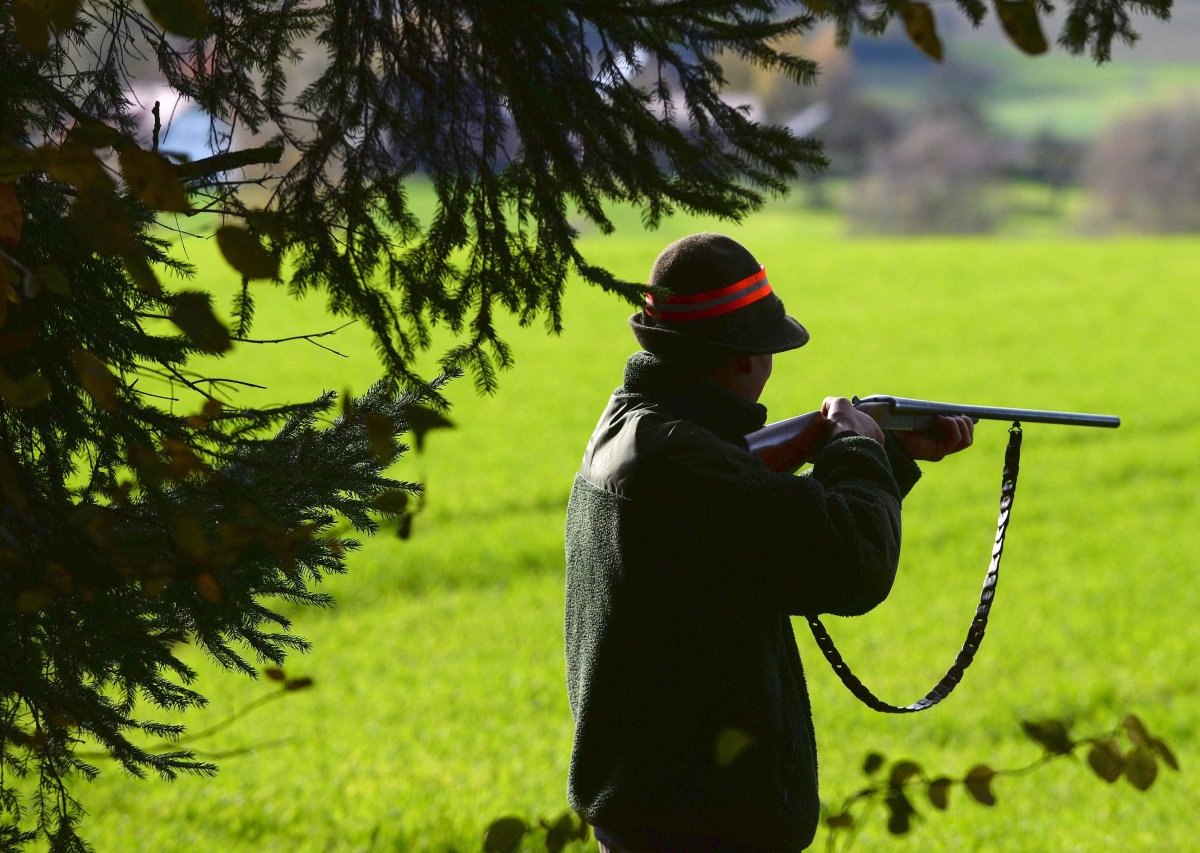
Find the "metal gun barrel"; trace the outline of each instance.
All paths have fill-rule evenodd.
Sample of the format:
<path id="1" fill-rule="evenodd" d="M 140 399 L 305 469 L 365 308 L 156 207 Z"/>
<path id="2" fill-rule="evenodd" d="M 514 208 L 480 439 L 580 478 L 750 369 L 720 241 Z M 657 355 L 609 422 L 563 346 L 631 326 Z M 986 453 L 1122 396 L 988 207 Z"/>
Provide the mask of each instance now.
<path id="1" fill-rule="evenodd" d="M 1120 417 L 1110 415 L 1015 408 L 1009 408 L 945 403 L 884 395 L 873 395 L 863 398 L 855 398 L 855 403 L 885 403 L 889 408 L 889 413 L 893 415 L 927 418 L 937 415 L 965 415 L 978 420 L 983 419 L 1111 428 L 1120 427 Z"/>

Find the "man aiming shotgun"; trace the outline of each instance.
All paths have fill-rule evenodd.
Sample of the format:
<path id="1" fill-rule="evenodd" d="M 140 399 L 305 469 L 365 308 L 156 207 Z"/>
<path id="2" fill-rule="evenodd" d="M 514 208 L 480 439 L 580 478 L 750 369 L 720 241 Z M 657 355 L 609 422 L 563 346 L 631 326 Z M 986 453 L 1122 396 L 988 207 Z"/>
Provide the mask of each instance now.
<path id="1" fill-rule="evenodd" d="M 772 291 L 764 269 L 747 249 L 725 236 L 698 233 L 667 246 L 652 267 L 647 305 L 629 321 L 639 344 L 586 449 L 567 509 L 565 633 L 569 698 L 576 726 L 569 776 L 569 798 L 607 850 L 789 850 L 808 846 L 818 824 L 817 758 L 810 708 L 790 615 L 863 614 L 884 600 L 891 588 L 899 558 L 901 501 L 921 475 L 913 459 L 935 461 L 971 446 L 974 425 L 968 416 L 937 416 L 929 430 L 885 433 L 874 418 L 844 398 L 825 398 L 811 475 L 797 477 L 769 465 L 751 451 L 746 436 L 764 427 L 767 411 L 757 401 L 772 372 L 772 355 L 804 346 L 810 336 Z"/>

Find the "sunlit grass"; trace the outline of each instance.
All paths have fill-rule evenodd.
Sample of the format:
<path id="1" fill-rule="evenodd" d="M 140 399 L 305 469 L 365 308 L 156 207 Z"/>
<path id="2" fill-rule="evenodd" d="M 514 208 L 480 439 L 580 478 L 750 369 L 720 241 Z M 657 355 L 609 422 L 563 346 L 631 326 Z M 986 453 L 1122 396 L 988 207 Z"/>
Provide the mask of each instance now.
<path id="1" fill-rule="evenodd" d="M 1200 240 L 845 240 L 837 221 L 780 204 L 740 228 L 681 220 L 649 235 L 623 219 L 616 238 L 586 237 L 585 254 L 626 277 L 642 278 L 659 248 L 674 236 L 713 226 L 743 239 L 767 266 L 774 288 L 814 335 L 808 348 L 780 357 L 765 399 L 775 418 L 813 409 L 825 394 L 886 393 L 968 402 L 1115 413 L 1125 418 L 1118 432 L 1031 425 L 1003 575 L 987 641 L 959 693 L 937 709 L 915 717 L 885 718 L 859 705 L 832 676 L 798 623 L 814 703 L 824 786 L 830 797 L 852 791 L 868 748 L 958 774 L 980 759 L 999 767 L 1027 764 L 1038 750 L 1020 734 L 1020 717 L 1069 716 L 1082 734 L 1106 729 L 1134 710 L 1174 746 L 1185 768 L 1142 795 L 1122 782 L 1109 789 L 1080 764 L 996 784 L 1000 804 L 990 811 L 960 798 L 916 829 L 919 850 L 1183 850 L 1194 842 L 1195 761 L 1200 745 L 1194 706 L 1200 594 L 1192 582 L 1200 492 L 1196 322 L 1200 315 Z M 570 480 L 593 424 L 634 343 L 624 323 L 630 308 L 600 293 L 569 287 L 564 337 L 550 337 L 539 327 L 509 330 L 518 360 L 495 397 L 478 398 L 465 380 L 451 389 L 458 429 L 430 434 L 426 455 L 404 457 L 397 474 L 427 482 L 429 501 L 408 542 L 382 535 L 353 557 L 349 574 L 327 582 L 340 603 L 332 611 L 292 613 L 315 651 L 288 664 L 290 673 L 313 676 L 317 686 L 277 702 L 203 745 L 219 751 L 285 738 L 284 744 L 225 760 L 218 779 L 135 782 L 114 769 L 80 791 L 91 813 L 86 832 L 100 850 L 474 850 L 489 820 L 506 813 L 548 817 L 562 811 L 571 727 L 565 696 L 561 640 L 563 511 Z M 976 602 L 994 525 L 1005 424 L 989 424 L 971 452 L 928 469 L 907 504 L 901 575 L 890 601 L 862 619 L 828 621 L 851 664 L 888 700 L 911 702 L 941 675 L 961 641 Z M 268 386 L 259 399 L 309 399 L 325 388 L 362 390 L 379 372 L 364 334 L 350 328 L 327 342 L 348 359 L 303 343 L 238 348 L 221 370 Z M 262 284 L 257 336 L 289 335 L 333 327 L 316 299 L 299 306 Z M 221 674 L 197 659 L 212 707 L 189 718 L 197 728 L 219 719 L 273 687 Z M 861 850 L 876 849 L 886 841 L 882 820 L 862 837 Z"/>

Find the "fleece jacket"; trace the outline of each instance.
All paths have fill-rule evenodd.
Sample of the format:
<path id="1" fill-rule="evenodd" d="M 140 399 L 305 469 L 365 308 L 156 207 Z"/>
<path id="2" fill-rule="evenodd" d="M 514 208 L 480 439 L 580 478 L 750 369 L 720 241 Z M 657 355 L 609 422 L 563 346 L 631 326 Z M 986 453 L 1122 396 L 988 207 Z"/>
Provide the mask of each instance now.
<path id="1" fill-rule="evenodd" d="M 697 374 L 647 353 L 636 353 L 627 361 L 624 385 L 613 394 L 586 449 L 567 507 L 565 633 L 568 693 L 576 727 L 568 781 L 568 799 L 610 846 L 638 850 L 793 850 L 810 844 L 818 824 L 817 757 L 809 700 L 790 616 L 826 613 L 857 616 L 875 607 L 891 590 L 900 551 L 900 502 L 921 473 L 901 449 L 858 436 L 842 437 L 825 445 L 808 476 L 773 473 L 748 450 L 744 436 L 766 423 L 766 408 L 736 397 Z"/>

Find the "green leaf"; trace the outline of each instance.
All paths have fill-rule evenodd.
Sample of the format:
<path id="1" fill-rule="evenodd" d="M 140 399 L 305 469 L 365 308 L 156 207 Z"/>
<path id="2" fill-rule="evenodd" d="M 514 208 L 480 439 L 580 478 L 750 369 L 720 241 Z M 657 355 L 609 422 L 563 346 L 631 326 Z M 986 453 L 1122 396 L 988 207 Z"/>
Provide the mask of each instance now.
<path id="1" fill-rule="evenodd" d="M 205 571 L 197 574 L 193 580 L 194 585 L 204 600 L 211 604 L 219 604 L 222 599 L 222 591 L 219 584 L 210 572 Z"/>
<path id="2" fill-rule="evenodd" d="M 123 174 L 130 189 L 145 205 L 153 210 L 182 213 L 189 213 L 192 208 L 185 188 L 175 175 L 169 162 L 158 153 L 144 150 L 135 146 L 127 146 L 121 150 L 119 156 Z"/>
<path id="3" fill-rule="evenodd" d="M 1071 753 L 1075 743 L 1071 737 L 1066 724 L 1059 720 L 1052 719 L 1041 721 L 1021 721 L 1021 725 L 1026 735 L 1041 745 L 1050 755 L 1063 755 Z"/>
<path id="4" fill-rule="evenodd" d="M 1152 786 L 1157 776 L 1157 763 L 1152 749 L 1147 746 L 1137 746 L 1126 755 L 1124 771 L 1126 779 L 1136 788 L 1141 791 L 1145 791 Z"/>
<path id="5" fill-rule="evenodd" d="M 922 2 L 903 2 L 899 8 L 900 16 L 910 39 L 924 54 L 939 62 L 943 59 L 943 46 L 937 33 L 935 19 L 930 6 Z"/>
<path id="6" fill-rule="evenodd" d="M 0 148 L 0 181 L 7 182 L 15 181 L 34 167 L 34 158 L 29 150 L 12 145 L 2 144 Z"/>
<path id="7" fill-rule="evenodd" d="M 124 139 L 119 131 L 100 121 L 93 118 L 89 118 L 75 125 L 68 134 L 68 139 L 73 143 L 79 144 L 91 149 L 98 148 L 116 147 L 122 144 Z"/>
<path id="8" fill-rule="evenodd" d="M 930 782 L 927 789 L 927 795 L 932 805 L 939 810 L 946 810 L 948 806 L 949 791 L 954 783 L 952 779 L 943 776 L 935 779 Z"/>
<path id="9" fill-rule="evenodd" d="M 137 243 L 129 216 L 114 194 L 106 189 L 96 189 L 80 193 L 73 204 L 70 216 L 72 232 L 84 247 L 102 256 L 134 254 L 138 249 Z"/>
<path id="10" fill-rule="evenodd" d="M 746 749 L 754 743 L 754 738 L 744 731 L 736 728 L 726 728 L 718 732 L 715 744 L 715 762 L 718 767 L 727 767 L 736 761 Z"/>
<path id="11" fill-rule="evenodd" d="M 44 170 L 57 180 L 70 184 L 80 189 L 96 186 L 102 189 L 111 189 L 111 181 L 92 147 L 77 140 L 72 139 L 58 147 L 44 146 L 33 151 L 31 158 L 33 167 Z"/>
<path id="12" fill-rule="evenodd" d="M 494 821 L 488 828 L 485 834 L 483 845 L 484 853 L 514 853 L 521 841 L 530 829 L 524 820 L 515 816 L 507 816 Z"/>
<path id="13" fill-rule="evenodd" d="M 131 280 L 147 293 L 156 296 L 160 296 L 162 292 L 161 287 L 156 275 L 146 258 L 138 251 L 121 256 Z"/>
<path id="14" fill-rule="evenodd" d="M 910 760 L 903 760 L 895 763 L 892 768 L 889 777 L 889 786 L 896 788 L 903 786 L 908 780 L 918 775 L 921 771 L 919 764 Z"/>
<path id="15" fill-rule="evenodd" d="M 0 454 L 0 497 L 7 507 L 19 515 L 24 515 L 28 512 L 29 503 L 28 496 L 22 488 L 16 473 L 4 457 Z"/>
<path id="16" fill-rule="evenodd" d="M 1139 717 L 1133 714 L 1127 714 L 1120 723 L 1133 744 L 1140 747 L 1151 747 L 1153 739 Z"/>
<path id="17" fill-rule="evenodd" d="M 381 463 L 388 464 L 394 459 L 396 452 L 394 437 L 396 426 L 391 418 L 379 412 L 366 412 L 363 416 L 367 440 L 374 454 Z"/>
<path id="18" fill-rule="evenodd" d="M 49 47 L 51 19 L 49 5 L 45 0 L 13 0 L 11 8 L 13 27 L 18 43 L 25 49 L 38 52 L 46 51 Z"/>
<path id="19" fill-rule="evenodd" d="M 1027 54 L 1034 55 L 1045 53 L 1049 47 L 1032 0 L 995 0 L 996 12 L 1004 30 L 1014 44 Z"/>
<path id="20" fill-rule="evenodd" d="M 34 273 L 43 288 L 59 297 L 69 298 L 72 294 L 70 284 L 62 269 L 52 263 L 45 263 L 36 267 Z"/>
<path id="21" fill-rule="evenodd" d="M 265 249 L 256 237 L 247 230 L 237 226 L 227 225 L 218 229 L 215 236 L 221 253 L 232 267 L 248 279 L 276 279 L 279 275 L 279 260 Z"/>
<path id="22" fill-rule="evenodd" d="M 1180 767 L 1178 760 L 1166 742 L 1158 738 L 1152 738 L 1150 744 L 1152 748 L 1172 770 L 1179 771 Z"/>
<path id="23" fill-rule="evenodd" d="M 56 597 L 56 591 L 46 585 L 38 585 L 24 590 L 16 597 L 15 606 L 17 611 L 25 613 L 35 612 L 49 606 Z"/>
<path id="24" fill-rule="evenodd" d="M 204 352 L 219 353 L 229 350 L 232 346 L 228 329 L 217 318 L 213 312 L 208 293 L 201 291 L 184 291 L 174 296 L 169 316 L 172 321 L 196 348 Z"/>
<path id="25" fill-rule="evenodd" d="M 824 820 L 825 825 L 830 829 L 849 829 L 854 827 L 855 821 L 853 814 L 848 811 L 844 811 L 836 814 L 828 815 Z"/>
<path id="26" fill-rule="evenodd" d="M 862 767 L 862 771 L 869 776 L 875 774 L 883 767 L 886 762 L 886 757 L 877 752 L 869 752 L 865 758 Z"/>
<path id="27" fill-rule="evenodd" d="M 1110 784 L 1116 781 L 1122 773 L 1124 768 L 1124 758 L 1117 743 L 1111 739 L 1106 739 L 1093 744 L 1087 755 L 1088 764 L 1097 775 Z"/>
<path id="28" fill-rule="evenodd" d="M 587 834 L 586 823 L 581 822 L 572 811 L 567 811 L 558 817 L 553 823 L 546 827 L 545 845 L 549 853 L 560 853 L 570 841 L 581 840 L 586 840 Z"/>
<path id="29" fill-rule="evenodd" d="M 114 411 L 118 408 L 117 383 L 104 361 L 93 353 L 81 349 L 73 352 L 71 356 L 72 364 L 84 389 L 96 404 L 107 411 Z"/>
<path id="30" fill-rule="evenodd" d="M 204 0 L 143 0 L 152 19 L 167 32 L 187 38 L 200 39 L 205 38 L 212 19 L 211 14 Z"/>
<path id="31" fill-rule="evenodd" d="M 48 0 L 47 4 L 50 22 L 53 29 L 60 32 L 69 28 L 74 22 L 82 5 L 82 0 Z"/>
<path id="32" fill-rule="evenodd" d="M 31 408 L 45 401 L 51 394 L 51 387 L 47 379 L 39 373 L 34 372 L 17 379 L 13 378 L 0 367 L 0 394 L 13 408 Z"/>
<path id="33" fill-rule="evenodd" d="M 975 801 L 986 806 L 992 806 L 996 804 L 996 799 L 991 789 L 992 781 L 995 776 L 995 771 L 987 765 L 981 764 L 975 766 L 969 770 L 964 780 L 964 784 L 968 792 Z"/>
<path id="34" fill-rule="evenodd" d="M 888 796 L 885 803 L 889 811 L 887 826 L 889 832 L 894 835 L 906 835 L 912 828 L 912 819 L 917 813 L 908 798 L 898 790 L 893 790 Z"/>
<path id="35" fill-rule="evenodd" d="M 14 186 L 8 183 L 0 183 L 0 243 L 11 246 L 17 244 L 21 238 L 24 215 L 22 206 Z"/>
<path id="36" fill-rule="evenodd" d="M 410 494 L 400 489 L 382 491 L 372 499 L 371 506 L 378 511 L 390 514 L 400 514 L 406 510 Z"/>
<path id="37" fill-rule="evenodd" d="M 433 409 L 418 405 L 412 405 L 405 409 L 404 417 L 408 424 L 409 431 L 413 433 L 415 449 L 419 452 L 423 451 L 424 437 L 430 431 L 436 429 L 453 429 L 455 425 L 445 416 Z"/>

